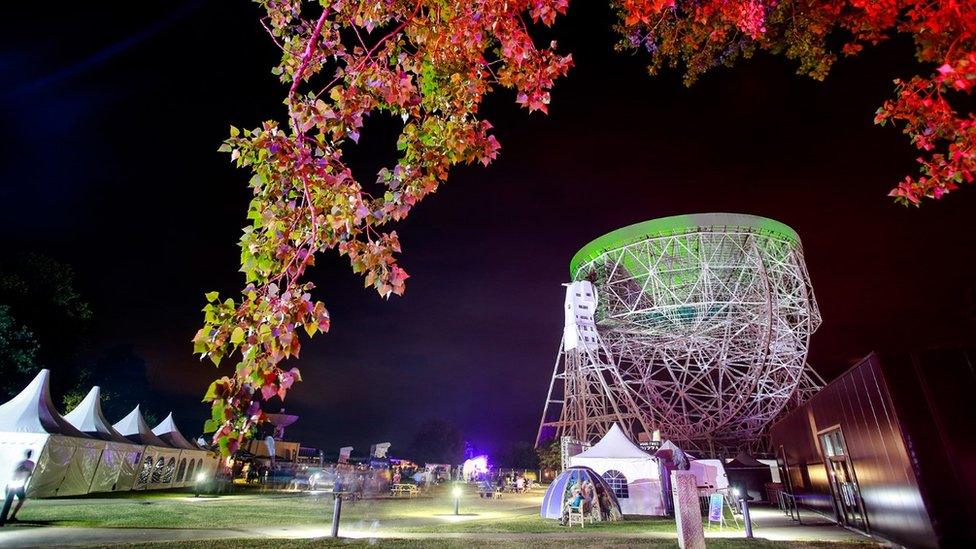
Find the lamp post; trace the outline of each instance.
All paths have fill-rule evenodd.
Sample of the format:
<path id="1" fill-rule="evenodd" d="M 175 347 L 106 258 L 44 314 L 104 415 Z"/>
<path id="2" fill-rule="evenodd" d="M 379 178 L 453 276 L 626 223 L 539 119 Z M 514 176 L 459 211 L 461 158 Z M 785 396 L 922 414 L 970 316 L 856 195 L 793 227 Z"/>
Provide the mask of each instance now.
<path id="1" fill-rule="evenodd" d="M 744 487 L 739 493 L 739 501 L 744 523 L 746 538 L 753 539 L 753 534 L 748 502 L 749 498 L 747 489 Z"/>
<path id="2" fill-rule="evenodd" d="M 452 490 L 452 492 L 454 499 L 454 514 L 459 516 L 459 504 L 460 498 L 462 494 L 462 487 L 456 483 Z"/>
<path id="3" fill-rule="evenodd" d="M 200 494 L 204 486 L 203 486 L 207 479 L 206 473 L 201 472 L 196 475 L 194 486 L 194 491 L 195 497 L 199 497 Z"/>
<path id="4" fill-rule="evenodd" d="M 333 492 L 334 500 L 334 505 L 331 529 L 331 538 L 337 538 L 338 536 L 339 523 L 341 518 L 342 496 L 342 492 Z"/>

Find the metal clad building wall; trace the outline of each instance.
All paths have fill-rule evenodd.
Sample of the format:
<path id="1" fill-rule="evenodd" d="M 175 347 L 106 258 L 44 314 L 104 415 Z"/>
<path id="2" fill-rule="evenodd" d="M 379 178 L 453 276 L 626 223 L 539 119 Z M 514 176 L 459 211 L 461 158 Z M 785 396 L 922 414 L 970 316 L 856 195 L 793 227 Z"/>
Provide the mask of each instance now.
<path id="1" fill-rule="evenodd" d="M 771 431 L 775 447 L 783 446 L 790 470 L 790 478 L 800 480 L 792 485 L 802 504 L 834 516 L 834 506 L 818 435 L 822 431 L 839 426 L 843 434 L 846 450 L 852 465 L 863 502 L 867 525 L 870 531 L 893 541 L 913 547 L 936 547 L 936 539 L 905 444 L 901 428 L 877 356 L 872 354 L 826 387 L 804 405 L 776 424 Z"/>
<path id="2" fill-rule="evenodd" d="M 891 396 L 897 408 L 907 450 L 935 531 L 944 547 L 976 546 L 976 457 L 976 415 L 973 410 L 976 391 L 976 349 L 933 349 L 909 354 L 883 354 L 881 360 Z"/>

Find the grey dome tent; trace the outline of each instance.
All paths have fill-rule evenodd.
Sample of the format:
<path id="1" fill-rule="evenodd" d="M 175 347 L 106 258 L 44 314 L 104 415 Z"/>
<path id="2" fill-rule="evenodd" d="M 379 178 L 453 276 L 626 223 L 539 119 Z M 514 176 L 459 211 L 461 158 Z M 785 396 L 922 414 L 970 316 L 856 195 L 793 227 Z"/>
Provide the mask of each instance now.
<path id="1" fill-rule="evenodd" d="M 555 478 L 549 486 L 543 498 L 540 514 L 543 518 L 558 519 L 562 517 L 565 504 L 572 495 L 573 488 L 587 482 L 592 484 L 595 492 L 594 503 L 594 512 L 608 520 L 617 520 L 622 516 L 619 503 L 607 481 L 599 474 L 589 467 L 581 466 L 574 466 L 566 469 Z"/>

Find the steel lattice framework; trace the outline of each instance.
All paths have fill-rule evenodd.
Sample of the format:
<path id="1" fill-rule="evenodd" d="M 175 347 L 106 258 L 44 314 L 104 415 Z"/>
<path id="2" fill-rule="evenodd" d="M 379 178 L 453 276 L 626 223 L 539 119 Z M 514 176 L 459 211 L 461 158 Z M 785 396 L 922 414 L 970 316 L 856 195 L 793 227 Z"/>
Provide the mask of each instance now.
<path id="1" fill-rule="evenodd" d="M 589 443 L 606 432 L 607 424 L 618 420 L 636 434 L 659 428 L 663 437 L 706 451 L 747 447 L 760 441 L 768 424 L 778 415 L 809 396 L 824 384 L 806 363 L 809 338 L 821 322 L 797 233 L 782 223 L 760 217 L 738 214 L 697 214 L 652 220 L 612 232 L 586 245 L 571 261 L 572 280 L 591 282 L 599 299 L 595 301 L 596 345 L 569 351 L 562 345 L 540 429 L 540 439 L 546 427 Z M 554 402 L 560 409 L 559 419 L 547 419 Z"/>

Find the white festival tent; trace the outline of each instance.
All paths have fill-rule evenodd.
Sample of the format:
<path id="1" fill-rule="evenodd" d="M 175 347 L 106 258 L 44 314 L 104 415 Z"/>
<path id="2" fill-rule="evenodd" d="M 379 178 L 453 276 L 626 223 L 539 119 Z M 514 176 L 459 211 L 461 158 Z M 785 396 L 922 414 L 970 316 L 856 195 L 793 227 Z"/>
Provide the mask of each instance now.
<path id="1" fill-rule="evenodd" d="M 104 444 L 88 492 L 126 491 L 131 489 L 135 481 L 139 467 L 140 459 L 145 447 L 141 445 L 132 443 L 112 427 L 103 414 L 100 403 L 100 387 L 94 386 L 82 402 L 63 418 L 90 437 L 102 440 Z"/>
<path id="2" fill-rule="evenodd" d="M 40 371 L 30 384 L 11 400 L 0 406 L 0 483 L 5 486 L 10 479 L 17 463 L 24 459 L 25 450 L 29 449 L 33 451 L 32 459 L 36 464 L 33 476 L 28 487 L 28 497 L 48 497 L 60 495 L 75 495 L 87 493 L 102 451 L 106 442 L 88 436 L 75 428 L 58 413 L 51 399 L 49 385 L 49 371 L 45 369 Z"/>
<path id="3" fill-rule="evenodd" d="M 170 446 L 181 449 L 176 470 L 172 477 L 172 487 L 192 485 L 199 475 L 206 479 L 212 478 L 217 468 L 219 460 L 215 454 L 202 449 L 197 445 L 187 440 L 178 429 L 171 413 L 153 429 L 152 433 Z"/>
<path id="4" fill-rule="evenodd" d="M 717 491 L 723 491 L 729 488 L 729 483 L 723 462 L 718 459 L 693 459 L 689 465 L 689 469 L 695 477 L 699 490 L 705 493 L 711 493 Z"/>
<path id="5" fill-rule="evenodd" d="M 593 446 L 569 459 L 571 466 L 583 466 L 591 468 L 608 481 L 618 499 L 622 513 L 626 515 L 665 515 L 665 510 L 661 485 L 659 465 L 656 459 L 631 441 L 615 423 L 602 439 Z"/>
<path id="6" fill-rule="evenodd" d="M 132 443 L 145 445 L 141 466 L 132 489 L 137 490 L 167 488 L 172 487 L 177 461 L 181 453 L 180 449 L 171 447 L 152 432 L 141 413 L 140 407 L 138 404 L 128 415 L 112 426 Z"/>
<path id="7" fill-rule="evenodd" d="M 184 486 L 202 472 L 205 478 L 213 477 L 219 462 L 217 456 L 187 441 L 179 432 L 170 414 L 155 430 L 162 436 L 157 436 L 146 424 L 138 406 L 127 416 L 113 426 L 106 419 L 100 405 L 100 389 L 95 386 L 71 413 L 62 417 L 54 406 L 50 393 L 50 372 L 44 368 L 17 396 L 0 406 L 0 487 L 7 485 L 17 463 L 24 459 L 25 450 L 32 450 L 32 459 L 36 464 L 27 492 L 29 497 L 47 497 L 77 495 L 95 492 L 166 488 Z M 176 463 L 184 456 L 188 461 L 181 479 L 176 479 Z"/>

